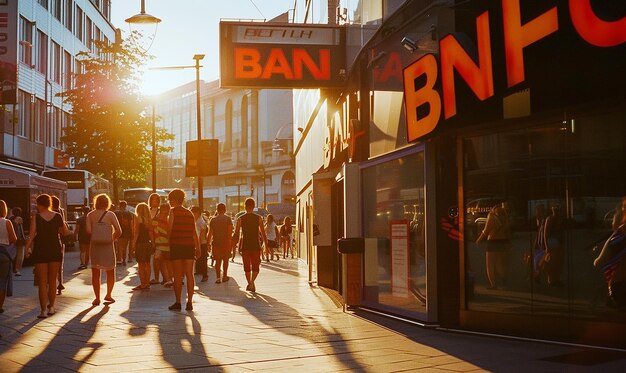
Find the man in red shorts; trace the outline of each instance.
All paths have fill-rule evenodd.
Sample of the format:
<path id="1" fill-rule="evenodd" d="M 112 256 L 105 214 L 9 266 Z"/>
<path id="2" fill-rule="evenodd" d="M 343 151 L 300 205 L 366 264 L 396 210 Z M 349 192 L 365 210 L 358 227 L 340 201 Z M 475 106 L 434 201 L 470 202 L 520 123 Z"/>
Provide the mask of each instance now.
<path id="1" fill-rule="evenodd" d="M 207 238 L 207 242 L 211 244 L 213 259 L 215 260 L 216 282 L 217 284 L 228 281 L 229 279 L 227 272 L 229 264 L 228 259 L 230 258 L 231 250 L 231 238 L 233 230 L 233 225 L 230 217 L 225 215 L 226 207 L 224 203 L 219 203 L 217 206 L 217 215 L 210 220 L 209 226 L 209 230 Z"/>
<path id="2" fill-rule="evenodd" d="M 263 225 L 263 220 L 261 216 L 253 213 L 256 201 L 252 198 L 247 198 L 245 202 L 246 213 L 237 219 L 237 221 L 232 243 L 233 247 L 239 242 L 239 251 L 242 256 L 245 275 L 248 282 L 246 289 L 247 291 L 256 292 L 255 280 L 258 275 L 261 261 L 261 246 L 260 237 L 263 244 L 267 247 L 267 239 Z"/>

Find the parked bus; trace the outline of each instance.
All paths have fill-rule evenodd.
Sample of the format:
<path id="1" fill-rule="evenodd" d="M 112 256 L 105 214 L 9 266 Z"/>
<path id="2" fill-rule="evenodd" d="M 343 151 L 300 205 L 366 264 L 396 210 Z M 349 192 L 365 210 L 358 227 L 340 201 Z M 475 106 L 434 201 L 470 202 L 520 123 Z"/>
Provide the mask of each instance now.
<path id="1" fill-rule="evenodd" d="M 150 188 L 131 188 L 123 190 L 123 198 L 129 206 L 135 208 L 137 204 L 141 202 L 148 203 L 148 198 L 154 191 Z M 157 189 L 156 192 L 160 197 L 162 203 L 167 202 L 167 192 L 161 189 Z"/>
<path id="2" fill-rule="evenodd" d="M 44 170 L 41 175 L 66 182 L 68 187 L 67 196 L 67 205 L 68 221 L 70 215 L 74 215 L 76 211 L 80 211 L 83 206 L 92 206 L 94 196 L 101 193 L 106 193 L 111 196 L 112 191 L 112 187 L 109 181 L 86 170 L 65 169 L 61 170 Z"/>
<path id="3" fill-rule="evenodd" d="M 24 220 L 24 230 L 28 233 L 30 222 L 29 216 L 36 213 L 36 199 L 37 195 L 44 193 L 57 196 L 61 201 L 61 206 L 67 206 L 67 183 L 65 182 L 39 175 L 33 171 L 24 170 L 2 165 L 0 163 L 0 198 L 6 202 L 9 209 L 19 206 L 22 210 L 22 216 Z"/>

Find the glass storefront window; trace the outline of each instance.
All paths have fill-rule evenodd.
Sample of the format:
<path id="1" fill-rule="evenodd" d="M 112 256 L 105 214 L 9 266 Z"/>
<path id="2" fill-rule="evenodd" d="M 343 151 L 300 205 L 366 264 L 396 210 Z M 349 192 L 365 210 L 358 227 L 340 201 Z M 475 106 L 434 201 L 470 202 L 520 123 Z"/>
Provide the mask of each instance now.
<path id="1" fill-rule="evenodd" d="M 364 303 L 380 308 L 387 308 L 396 313 L 416 318 L 426 313 L 425 219 L 424 212 L 424 151 L 365 167 L 362 171 L 363 207 L 365 246 L 364 262 L 365 278 Z"/>
<path id="2" fill-rule="evenodd" d="M 621 170 L 626 159 L 626 112 L 612 112 L 554 121 L 533 127 L 466 138 L 463 142 L 464 240 L 467 282 L 473 285 L 466 295 L 468 310 L 492 312 L 626 322 L 626 313 L 618 310 L 610 297 L 602 268 L 594 267 L 594 261 L 612 230 L 611 223 L 617 206 L 626 194 L 626 175 Z"/>

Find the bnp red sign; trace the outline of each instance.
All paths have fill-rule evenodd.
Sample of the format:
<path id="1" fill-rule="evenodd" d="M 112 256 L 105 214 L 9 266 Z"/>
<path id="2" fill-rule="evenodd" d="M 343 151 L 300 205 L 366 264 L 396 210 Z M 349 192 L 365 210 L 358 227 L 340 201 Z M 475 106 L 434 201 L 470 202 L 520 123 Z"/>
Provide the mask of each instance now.
<path id="1" fill-rule="evenodd" d="M 494 32 L 503 31 L 504 70 L 507 88 L 512 88 L 524 82 L 529 78 L 526 74 L 527 65 L 542 64 L 548 61 L 529 61 L 525 56 L 525 52 L 535 44 L 563 32 L 564 26 L 571 24 L 575 33 L 574 38 L 579 39 L 586 45 L 594 47 L 594 53 L 599 53 L 604 49 L 615 48 L 626 44 L 626 17 L 607 20 L 596 14 L 591 0 L 562 0 L 558 2 L 552 1 L 541 2 L 546 5 L 554 4 L 539 14 L 523 17 L 520 8 L 521 0 L 495 0 L 489 4 L 500 7 L 499 11 L 485 11 L 475 18 L 475 45 L 469 46 L 453 34 L 447 35 L 439 41 L 439 54 L 426 54 L 405 68 L 403 74 L 408 141 L 412 141 L 428 134 L 434 130 L 440 122 L 456 117 L 458 110 L 469 110 L 457 103 L 457 83 L 465 84 L 480 102 L 489 99 L 495 95 L 494 77 L 498 66 L 494 66 L 495 56 L 492 52 L 501 50 L 493 45 Z M 494 16 L 500 12 L 502 19 L 502 27 L 492 31 L 490 18 Z M 580 79 L 580 75 L 592 77 L 595 73 L 589 65 L 588 71 L 580 70 L 577 76 L 571 76 L 572 80 Z M 554 49 L 552 57 L 555 58 L 561 51 Z"/>
<path id="2" fill-rule="evenodd" d="M 319 88 L 338 87 L 343 85 L 346 73 L 344 44 L 345 32 L 343 27 L 321 25 L 279 24 L 230 22 L 222 21 L 220 25 L 220 82 L 222 87 L 297 88 Z"/>

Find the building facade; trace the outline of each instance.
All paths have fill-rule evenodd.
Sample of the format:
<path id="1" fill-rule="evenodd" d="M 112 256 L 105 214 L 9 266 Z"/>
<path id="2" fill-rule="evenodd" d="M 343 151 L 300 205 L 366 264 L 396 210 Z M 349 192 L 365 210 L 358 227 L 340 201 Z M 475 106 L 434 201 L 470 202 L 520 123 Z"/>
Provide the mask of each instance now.
<path id="1" fill-rule="evenodd" d="M 1 53 L 3 88 L 2 104 L 4 110 L 0 111 L 0 160 L 38 170 L 49 168 L 66 167 L 68 160 L 64 155 L 60 140 L 63 127 L 71 125 L 70 108 L 63 103 L 62 92 L 72 86 L 73 74 L 81 68 L 76 56 L 83 51 L 98 53 L 94 41 L 115 41 L 115 30 L 110 21 L 110 0 L 2 0 L 0 4 L 0 28 L 5 36 L 0 47 Z"/>
<path id="2" fill-rule="evenodd" d="M 617 169 L 626 156 L 623 130 L 626 76 L 621 68 L 626 61 L 626 4 L 556 0 L 545 2 L 517 0 L 489 1 L 444 1 L 408 0 L 383 17 L 377 30 L 348 67 L 346 87 L 340 91 L 312 90 L 294 92 L 294 127 L 303 129 L 295 134 L 296 176 L 299 240 L 309 254 L 312 281 L 340 292 L 347 303 L 441 327 L 624 348 L 625 314 L 609 295 L 607 281 L 615 269 L 595 262 L 612 229 L 613 216 L 622 214 L 616 207 L 626 194 L 626 179 Z M 348 256 L 337 255 L 337 238 L 362 237 L 358 265 L 350 267 Z M 483 231 L 494 239 L 477 240 Z M 504 232 L 490 231 L 500 225 Z"/>
<path id="3" fill-rule="evenodd" d="M 204 178 L 204 206 L 209 210 L 213 210 L 218 202 L 226 203 L 228 213 L 235 214 L 243 209 L 243 203 L 248 196 L 255 197 L 258 206 L 272 210 L 271 206 L 278 204 L 295 205 L 295 174 L 293 153 L 292 94 L 291 90 L 242 90 L 220 89 L 217 81 L 201 83 L 201 110 L 202 138 L 219 139 L 219 176 Z M 156 100 L 155 109 L 159 120 L 157 124 L 175 135 L 175 139 L 166 145 L 174 148 L 170 153 L 160 155 L 156 186 L 160 188 L 183 188 L 194 200 L 197 186 L 195 179 L 185 177 L 186 142 L 197 138 L 196 96 L 195 81 L 162 94 Z"/>

